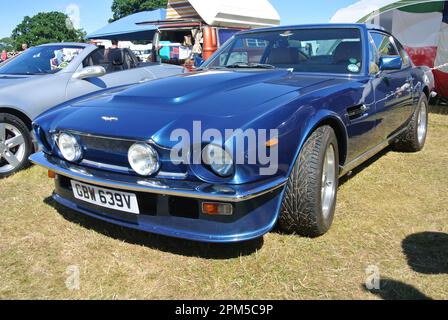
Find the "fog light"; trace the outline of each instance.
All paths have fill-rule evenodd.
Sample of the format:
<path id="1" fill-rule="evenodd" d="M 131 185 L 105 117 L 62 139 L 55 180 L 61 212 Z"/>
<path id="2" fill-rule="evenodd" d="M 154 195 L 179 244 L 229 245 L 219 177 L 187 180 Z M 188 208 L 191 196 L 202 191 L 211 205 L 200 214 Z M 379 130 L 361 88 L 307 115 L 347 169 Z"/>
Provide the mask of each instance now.
<path id="1" fill-rule="evenodd" d="M 202 210 L 203 214 L 211 215 L 215 215 L 230 216 L 233 214 L 233 207 L 231 204 L 221 203 L 208 202 L 204 202 L 203 204 L 202 202 Z"/>

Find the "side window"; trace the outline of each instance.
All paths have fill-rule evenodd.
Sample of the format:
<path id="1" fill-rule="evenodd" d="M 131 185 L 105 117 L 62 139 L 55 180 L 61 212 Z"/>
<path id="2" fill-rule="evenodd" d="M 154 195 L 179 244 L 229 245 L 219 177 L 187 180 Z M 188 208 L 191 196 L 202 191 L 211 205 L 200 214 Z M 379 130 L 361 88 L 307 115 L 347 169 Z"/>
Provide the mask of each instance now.
<path id="1" fill-rule="evenodd" d="M 369 72 L 372 76 L 373 75 L 377 74 L 379 71 L 379 55 L 373 39 L 370 33 L 369 35 Z"/>
<path id="2" fill-rule="evenodd" d="M 223 50 L 219 56 L 208 66 L 213 67 L 222 67 L 240 63 L 244 64 L 257 63 L 259 64 L 268 45 L 268 42 L 262 39 L 252 38 L 247 39 L 239 39 L 234 42 L 233 45 L 229 46 Z"/>
<path id="3" fill-rule="evenodd" d="M 105 60 L 105 50 L 100 48 L 90 53 L 88 57 L 84 59 L 83 63 L 83 67 L 94 66 L 102 66 L 106 68 L 107 67 L 107 63 Z"/>
<path id="4" fill-rule="evenodd" d="M 396 40 L 395 39 L 395 43 L 398 48 L 401 57 L 403 61 L 403 67 L 405 68 L 410 66 L 411 64 L 411 60 L 408 54 L 404 48 L 401 44 L 401 43 Z"/>
<path id="5" fill-rule="evenodd" d="M 91 53 L 88 57 L 84 59 L 83 63 L 83 67 L 94 66 L 103 66 L 108 74 L 114 72 L 127 70 L 132 69 L 138 67 L 138 64 L 134 54 L 128 49 L 105 49 L 99 48 Z"/>
<path id="6" fill-rule="evenodd" d="M 371 35 L 375 45 L 379 53 L 380 57 L 383 56 L 398 56 L 399 54 L 394 44 L 393 38 L 384 34 L 377 33 L 372 31 Z"/>

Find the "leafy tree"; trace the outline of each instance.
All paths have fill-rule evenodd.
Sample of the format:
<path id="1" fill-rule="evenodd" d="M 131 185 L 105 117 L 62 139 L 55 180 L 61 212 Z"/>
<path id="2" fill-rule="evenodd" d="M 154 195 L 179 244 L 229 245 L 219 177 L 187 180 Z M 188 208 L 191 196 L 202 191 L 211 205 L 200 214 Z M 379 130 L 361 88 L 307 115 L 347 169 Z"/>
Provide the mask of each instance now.
<path id="1" fill-rule="evenodd" d="M 52 42 L 83 42 L 86 34 L 83 30 L 78 30 L 74 28 L 70 20 L 66 14 L 59 12 L 49 12 L 47 13 L 39 13 L 32 17 L 26 16 L 22 22 L 12 31 L 12 37 L 16 45 L 17 49 L 20 49 L 21 44 L 26 43 L 29 47 Z"/>
<path id="2" fill-rule="evenodd" d="M 16 46 L 14 40 L 8 37 L 7 37 L 0 39 L 0 51 L 6 50 L 7 51 L 11 51 L 15 50 Z"/>
<path id="3" fill-rule="evenodd" d="M 109 20 L 112 22 L 122 18 L 135 13 L 144 11 L 148 11 L 167 7 L 168 0 L 114 0 L 112 6 L 113 18 Z"/>

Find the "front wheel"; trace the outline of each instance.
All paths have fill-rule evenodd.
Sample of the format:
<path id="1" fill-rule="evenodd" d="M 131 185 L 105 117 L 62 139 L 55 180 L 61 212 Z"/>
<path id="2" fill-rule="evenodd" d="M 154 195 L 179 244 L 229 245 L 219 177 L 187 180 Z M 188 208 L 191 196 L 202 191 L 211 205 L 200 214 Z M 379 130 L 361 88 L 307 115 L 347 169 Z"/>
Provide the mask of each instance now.
<path id="1" fill-rule="evenodd" d="M 330 228 L 333 222 L 336 204 L 339 173 L 339 151 L 338 142 L 334 130 L 329 126 L 322 126 L 313 133 L 306 142 L 294 167 L 288 182 L 283 201 L 279 224 L 280 229 L 288 233 L 293 233 L 309 237 L 317 237 L 326 233 Z"/>
<path id="2" fill-rule="evenodd" d="M 9 114 L 0 114 L 0 179 L 7 177 L 22 169 L 28 165 L 28 158 L 32 149 L 32 145 L 30 133 L 23 121 L 16 117 Z"/>

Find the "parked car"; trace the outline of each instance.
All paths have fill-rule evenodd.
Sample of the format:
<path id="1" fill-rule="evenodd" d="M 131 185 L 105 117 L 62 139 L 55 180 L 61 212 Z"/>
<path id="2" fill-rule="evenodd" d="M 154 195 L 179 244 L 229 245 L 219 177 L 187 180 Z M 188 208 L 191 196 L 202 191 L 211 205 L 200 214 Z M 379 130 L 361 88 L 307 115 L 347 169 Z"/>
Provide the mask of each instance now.
<path id="1" fill-rule="evenodd" d="M 255 30 L 239 33 L 196 72 L 155 81 L 73 104 L 65 104 L 42 115 L 34 122 L 34 129 L 44 151 L 31 156 L 31 161 L 48 169 L 56 184 L 54 198 L 57 202 L 78 212 L 120 225 L 154 233 L 207 242 L 235 242 L 259 237 L 270 231 L 277 223 L 285 231 L 311 237 L 320 236 L 329 230 L 334 218 L 339 177 L 343 176 L 389 145 L 399 150 L 418 152 L 425 146 L 428 120 L 428 98 L 432 89 L 423 69 L 415 67 L 401 45 L 392 35 L 377 27 L 358 24 L 325 24 Z M 274 130 L 266 143 L 249 146 L 240 152 L 234 150 L 236 132 L 227 136 L 229 129 L 253 130 L 260 132 Z M 176 157 L 180 149 L 178 136 L 197 135 L 198 124 L 209 131 L 190 145 L 187 157 Z M 278 155 L 276 170 L 262 172 L 269 165 L 258 156 L 254 162 L 249 160 L 264 147 L 269 155 Z M 190 161 L 197 156 L 202 162 Z"/>
<path id="2" fill-rule="evenodd" d="M 143 82 L 162 77 L 183 73 L 184 69 L 178 66 L 164 65 L 153 63 L 140 63 L 132 52 L 127 49 L 104 50 L 93 45 L 78 43 L 55 43 L 32 48 L 0 65 L 0 179 L 18 171 L 28 164 L 28 157 L 35 148 L 31 132 L 31 122 L 42 112 L 56 105 L 89 93 L 117 86 Z"/>

